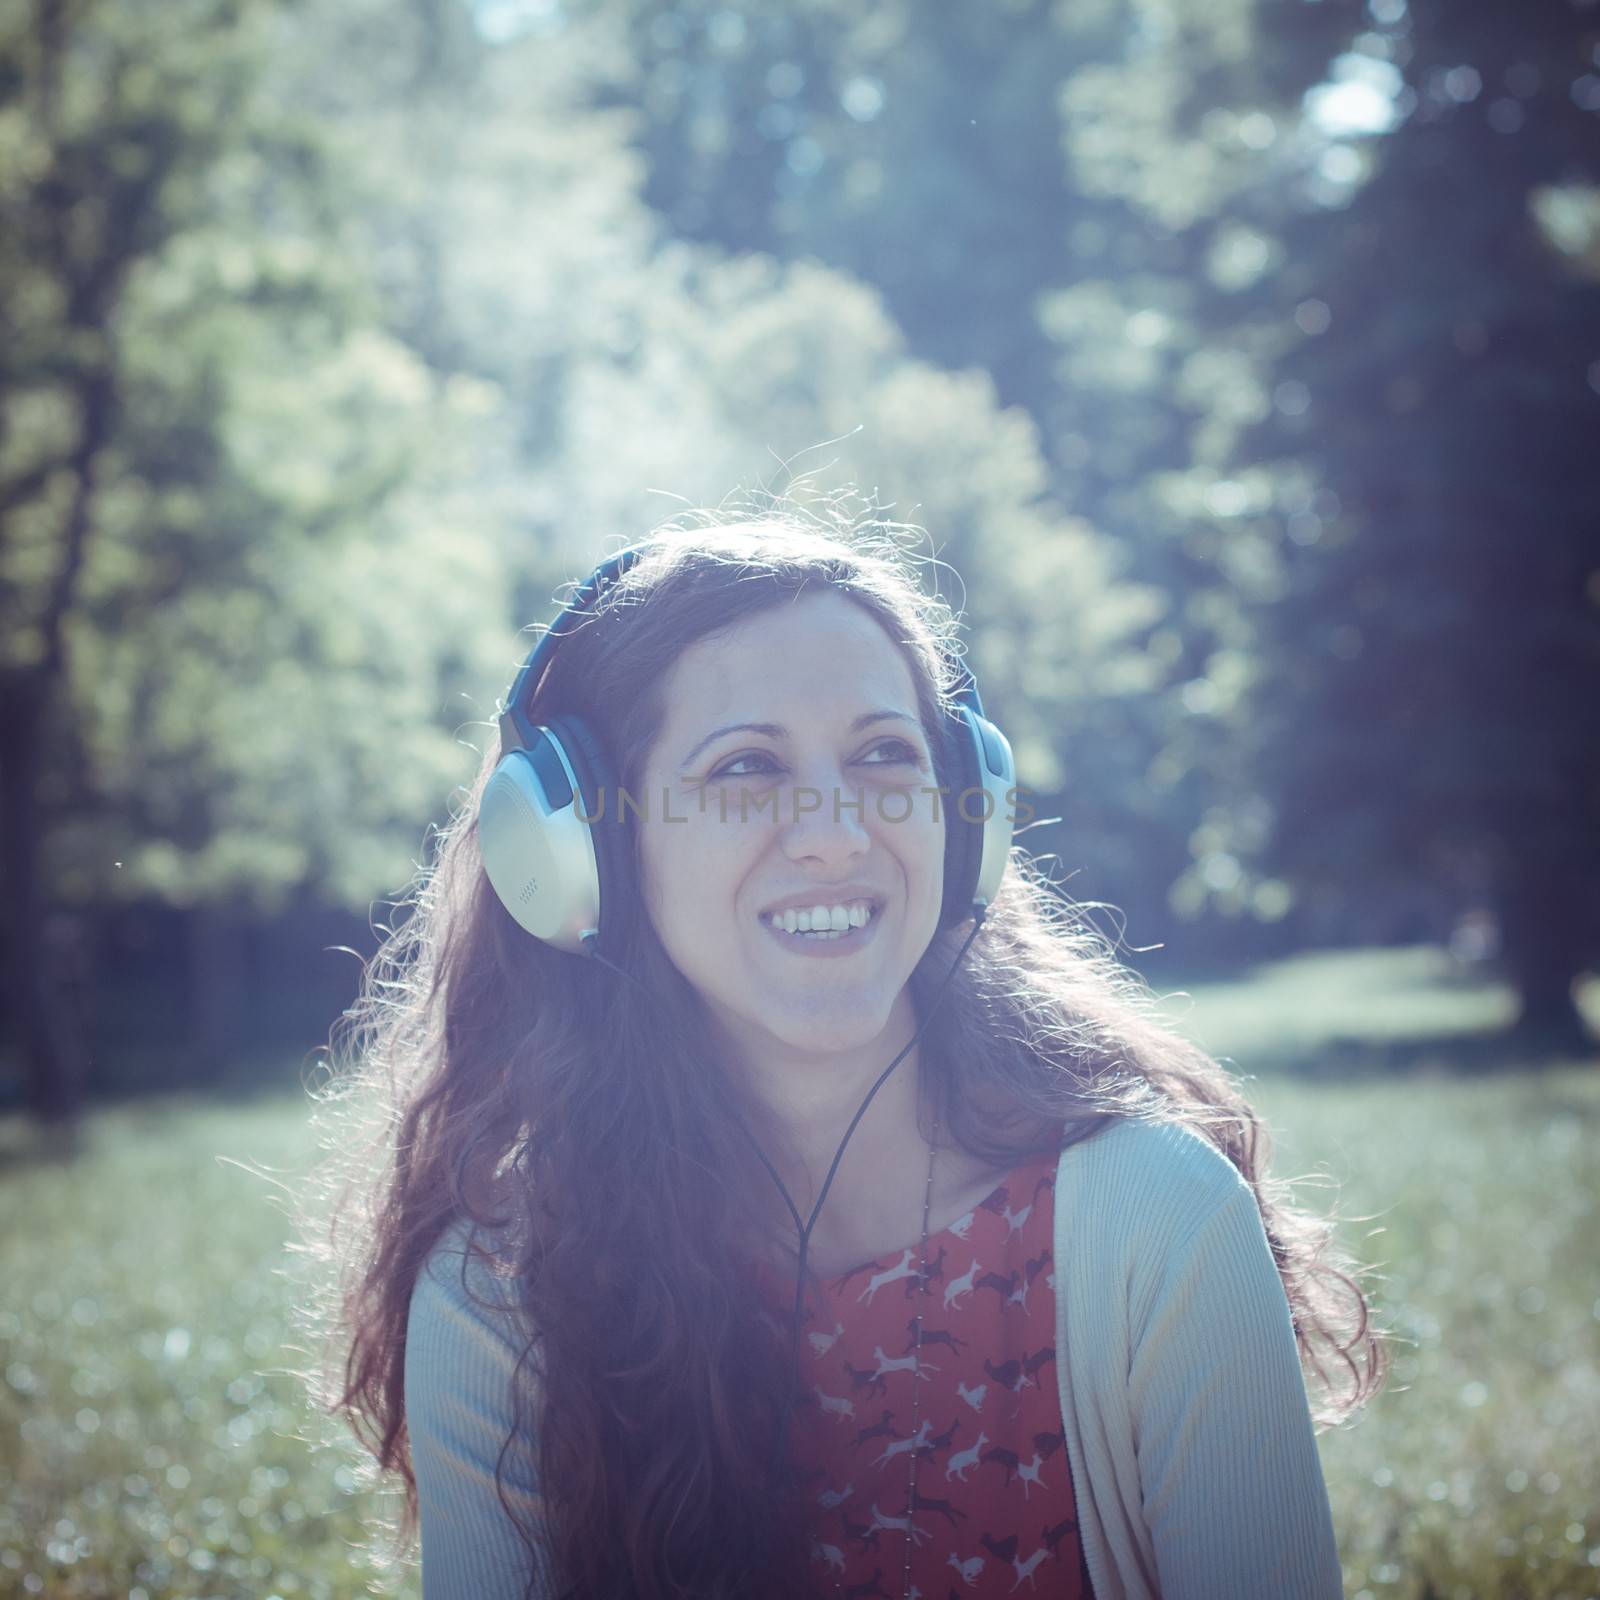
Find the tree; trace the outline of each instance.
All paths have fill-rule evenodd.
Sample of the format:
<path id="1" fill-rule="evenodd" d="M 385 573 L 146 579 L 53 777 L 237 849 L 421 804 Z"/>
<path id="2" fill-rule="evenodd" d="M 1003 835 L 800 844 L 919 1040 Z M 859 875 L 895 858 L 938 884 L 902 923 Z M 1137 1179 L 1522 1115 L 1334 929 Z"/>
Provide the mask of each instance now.
<path id="1" fill-rule="evenodd" d="M 1324 493 L 1279 503 L 1283 595 L 1259 615 L 1264 663 L 1250 706 L 1259 731 L 1253 774 L 1275 817 L 1265 856 L 1306 885 L 1379 885 L 1390 874 L 1437 883 L 1457 905 L 1488 904 L 1501 924 L 1506 968 L 1521 997 L 1519 1029 L 1535 1046 L 1583 1050 L 1592 1045 L 1574 1001 L 1573 980 L 1600 956 L 1600 754 L 1590 714 L 1600 667 L 1600 494 L 1591 469 L 1600 416 L 1600 79 L 1593 57 L 1600 33 L 1577 9 L 1419 0 L 1361 39 L 1353 70 L 1393 93 L 1393 131 L 1336 144 L 1320 175 L 1346 176 L 1346 204 L 1306 206 L 1283 229 L 1285 260 L 1260 300 L 1293 333 L 1271 373 L 1273 411 L 1240 440 L 1242 462 L 1303 464 Z"/>
<path id="2" fill-rule="evenodd" d="M 808 493 L 856 489 L 894 518 L 928 530 L 927 554 L 956 568 L 962 583 L 931 567 L 926 580 L 978 619 L 972 654 L 988 707 L 1007 728 L 1017 749 L 1020 778 L 1047 812 L 1069 781 L 1075 798 L 1096 760 L 1092 718 L 1150 687 L 1137 639 L 1158 606 L 1154 594 L 1120 580 L 1114 551 L 1094 529 L 1050 500 L 1037 428 L 1022 408 L 1000 408 L 987 373 L 948 373 L 908 355 L 903 335 L 871 288 L 812 262 L 785 266 L 764 257 L 726 259 L 706 247 L 676 246 L 657 258 L 650 291 L 635 306 L 637 346 L 631 361 L 595 361 L 578 372 L 569 408 L 566 464 L 578 521 L 590 527 L 641 528 L 676 509 L 651 489 L 676 485 L 689 502 L 717 504 L 730 484 L 784 486 L 793 473 L 809 476 Z M 1092 856 L 1101 839 L 1084 817 L 1072 848 Z"/>
<path id="3" fill-rule="evenodd" d="M 1001 408 L 1030 414 L 1045 475 L 1041 490 L 1124 577 L 1146 641 L 1164 618 L 1153 602 L 1171 553 L 1128 491 L 1142 472 L 1186 460 L 1172 409 L 1146 403 L 1135 415 L 1096 373 L 1086 382 L 1057 381 L 1057 349 L 1038 335 L 1037 302 L 1071 270 L 1091 278 L 1145 259 L 1160 247 L 1144 230 L 1102 258 L 1091 247 L 1127 209 L 1118 196 L 1098 197 L 1065 180 L 1058 101 L 1067 82 L 1120 53 L 1127 30 L 1122 7 L 1053 8 L 1025 1 L 980 10 L 894 3 L 867 10 L 822 0 L 781 10 L 691 0 L 668 13 L 627 0 L 592 0 L 577 11 L 616 20 L 635 68 L 599 91 L 601 102 L 636 113 L 638 146 L 648 159 L 644 196 L 680 235 L 718 249 L 767 253 L 795 266 L 816 260 L 871 286 L 925 368 L 982 369 Z M 1196 674 L 1165 648 L 1177 637 L 1168 625 L 1131 679 L 1123 647 L 1101 665 L 1082 662 L 1067 718 L 1047 675 L 1027 680 L 1041 696 L 1038 723 L 1055 728 L 1030 770 L 1049 784 L 1070 771 L 1072 792 L 1044 797 L 1047 810 L 1068 819 L 1061 836 L 1083 894 L 1115 894 L 1123 903 L 1157 900 L 1184 863 L 1192 798 L 1149 778 L 1171 736 L 1176 701 L 1158 691 Z M 964 550 L 974 595 L 1013 543 L 983 539 Z M 1053 571 L 1074 565 L 1078 543 L 1047 549 L 1048 529 L 1033 527 L 1032 562 Z M 1099 634 L 1067 605 L 1053 631 L 1091 644 Z M 1004 632 L 1011 614 L 974 604 L 975 618 Z M 1113 588 L 1109 614 L 1126 619 Z M 1099 695 L 1093 683 L 1122 685 Z"/>
<path id="4" fill-rule="evenodd" d="M 412 7 L 301 7 L 291 29 L 273 7 L 186 30 L 181 49 L 125 13 L 83 12 L 62 59 L 83 78 L 76 143 L 95 152 L 114 144 L 127 79 L 141 84 L 176 155 L 171 180 L 154 191 L 117 295 L 91 321 L 121 402 L 97 451 L 98 475 L 62 629 L 53 721 L 65 742 L 35 758 L 20 792 L 50 804 L 35 892 L 67 906 L 152 897 L 190 910 L 201 993 L 227 985 L 229 918 L 270 915 L 307 891 L 352 908 L 400 887 L 417 836 L 470 764 L 459 724 L 484 721 L 516 662 L 512 618 L 544 619 L 551 585 L 673 510 L 652 488 L 709 501 L 795 468 L 833 486 L 855 477 L 925 518 L 993 620 L 977 665 L 1037 784 L 1083 703 L 1127 691 L 1139 668 L 1123 647 L 1149 597 L 1115 585 L 1105 544 L 1046 500 L 1037 433 L 1021 411 L 1003 411 L 983 373 L 948 373 L 911 359 L 878 297 L 843 274 L 663 243 L 639 200 L 626 116 L 584 102 L 620 69 L 606 21 L 499 38 L 463 7 L 421 0 Z M 8 524 L 8 604 L 34 603 L 20 550 L 49 551 L 60 532 L 41 506 Z M 7 373 L 21 491 L 46 447 L 25 371 Z M 19 308 L 55 265 L 40 242 L 10 276 Z M 862 447 L 814 473 L 818 446 L 856 430 Z M 359 82 L 331 66 L 381 37 Z M 30 223 L 44 201 L 20 181 L 11 204 Z M 41 171 L 65 160 L 52 145 L 32 158 Z M 62 1080 L 41 1054 L 40 1093 Z M 41 351 L 63 333 L 36 320 Z"/>
<path id="5" fill-rule="evenodd" d="M 36 115 L 5 120 L 3 322 L 0 589 L 0 720 L 4 733 L 5 960 L 31 1107 L 50 1122 L 71 1117 L 86 1083 L 82 1045 L 46 967 L 39 932 L 47 908 L 153 895 L 184 906 L 270 902 L 307 877 L 364 898 L 373 891 L 374 839 L 414 822 L 418 789 L 461 765 L 435 700 L 453 672 L 510 630 L 501 614 L 454 615 L 418 557 L 439 533 L 438 510 L 406 499 L 475 397 L 464 388 L 438 396 L 417 361 L 373 324 L 371 296 L 336 246 L 339 208 L 316 130 L 261 92 L 278 8 L 194 2 L 181 17 L 146 6 L 41 7 L 0 41 L 11 103 Z M 498 593 L 470 524 L 459 525 L 454 561 L 487 594 Z"/>
<path id="6" fill-rule="evenodd" d="M 5 218 L 0 310 L 0 440 L 5 448 L 0 483 L 0 638 L 0 727 L 5 753 L 0 833 L 3 843 L 6 967 L 13 1015 L 35 1109 L 48 1120 L 63 1120 L 75 1111 L 84 1082 L 83 1046 L 41 960 L 41 786 L 48 767 L 71 764 L 74 730 L 61 702 L 70 667 L 69 620 L 77 603 L 105 490 L 107 460 L 122 421 L 126 363 L 116 321 L 132 272 L 180 230 L 183 199 L 218 159 L 223 106 L 250 59 L 249 29 L 232 8 L 192 6 L 168 56 L 156 66 L 138 61 L 132 37 L 149 15 L 113 17 L 107 6 L 70 11 L 60 0 L 41 0 L 30 15 L 13 9 L 0 40 L 0 90 L 7 112 L 0 210 Z"/>
<path id="7" fill-rule="evenodd" d="M 715 53 L 734 16 L 662 17 L 608 4 L 557 14 L 479 13 L 495 44 L 457 37 L 426 77 L 437 105 L 407 103 L 408 127 L 367 144 L 384 152 L 423 139 L 410 168 L 443 172 L 414 231 L 379 218 L 372 228 L 389 242 L 438 230 L 426 257 L 443 292 L 431 303 L 462 332 L 441 342 L 436 329 L 417 343 L 450 349 L 452 363 L 494 377 L 511 415 L 531 415 L 516 456 L 530 483 L 526 546 L 573 572 L 600 553 L 605 535 L 633 536 L 686 502 L 718 503 L 733 484 L 783 483 L 791 466 L 824 490 L 851 482 L 930 530 L 935 547 L 961 570 L 980 629 L 979 670 L 1022 745 L 1026 779 L 1050 812 L 1069 747 L 1079 852 L 1103 856 L 1117 808 L 1084 802 L 1108 756 L 1122 761 L 1126 743 L 1102 738 L 1087 718 L 1134 702 L 1147 674 L 1130 641 L 1155 610 L 1149 591 L 1116 582 L 1114 552 L 1089 524 L 1050 502 L 1038 431 L 1022 409 L 1003 407 L 986 370 L 952 373 L 912 354 L 890 304 L 851 273 L 747 252 L 765 233 L 741 202 L 747 176 L 735 163 L 695 170 L 718 199 L 717 219 L 744 231 L 699 230 L 711 243 L 663 242 L 628 209 L 612 155 L 625 138 L 651 158 L 628 169 L 658 203 L 680 176 L 652 82 L 676 28 Z M 705 92 L 739 97 L 766 75 L 773 62 L 755 45 Z M 531 581 L 518 590 L 527 615 L 544 615 L 544 596 Z M 752 35 L 789 25 L 750 14 Z M 582 232 L 582 216 L 604 219 L 600 231 Z M 502 309 L 492 320 L 474 311 L 484 301 Z"/>

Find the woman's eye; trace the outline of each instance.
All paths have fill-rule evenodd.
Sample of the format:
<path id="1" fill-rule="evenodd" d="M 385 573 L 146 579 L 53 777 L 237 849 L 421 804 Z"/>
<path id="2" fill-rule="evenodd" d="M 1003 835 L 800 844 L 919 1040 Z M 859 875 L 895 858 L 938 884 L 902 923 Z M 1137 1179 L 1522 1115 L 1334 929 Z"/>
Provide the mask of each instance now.
<path id="1" fill-rule="evenodd" d="M 769 762 L 771 758 L 758 753 L 746 753 L 734 758 L 714 771 L 710 776 L 713 780 L 729 776 L 749 776 L 754 774 L 739 772 L 735 770 L 741 763 L 752 761 L 759 762 Z"/>
<path id="2" fill-rule="evenodd" d="M 920 759 L 916 750 L 903 740 L 890 740 L 876 747 L 873 753 L 885 758 L 866 764 L 920 764 Z"/>
<path id="3" fill-rule="evenodd" d="M 747 752 L 733 758 L 710 774 L 711 781 L 727 777 L 747 777 L 774 770 L 775 764 L 772 757 L 762 752 Z M 874 765 L 921 764 L 918 752 L 904 740 L 887 740 L 874 747 L 868 754 L 876 759 L 862 758 L 861 764 Z M 739 771 L 740 766 L 748 762 L 760 763 L 754 771 Z"/>

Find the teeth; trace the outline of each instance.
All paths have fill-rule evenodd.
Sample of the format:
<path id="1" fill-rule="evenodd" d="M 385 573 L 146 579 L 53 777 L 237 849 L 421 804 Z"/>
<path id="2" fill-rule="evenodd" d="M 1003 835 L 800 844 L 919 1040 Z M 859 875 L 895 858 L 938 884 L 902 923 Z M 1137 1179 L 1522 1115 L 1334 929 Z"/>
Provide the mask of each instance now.
<path id="1" fill-rule="evenodd" d="M 770 914 L 768 921 L 774 930 L 791 934 L 804 933 L 817 938 L 838 937 L 854 928 L 864 927 L 873 915 L 868 902 L 857 901 L 844 905 L 826 906 L 820 904 L 807 909 L 792 908 Z"/>

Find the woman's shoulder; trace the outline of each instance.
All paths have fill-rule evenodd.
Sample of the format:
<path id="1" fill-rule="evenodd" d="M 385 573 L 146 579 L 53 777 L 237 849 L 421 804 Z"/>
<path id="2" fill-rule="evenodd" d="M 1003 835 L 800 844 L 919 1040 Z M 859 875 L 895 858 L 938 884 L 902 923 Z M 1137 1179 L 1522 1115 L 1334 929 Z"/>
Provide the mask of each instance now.
<path id="1" fill-rule="evenodd" d="M 1241 1173 L 1222 1151 L 1193 1126 L 1181 1121 L 1115 1116 L 1082 1136 L 1070 1131 L 1057 1168 L 1057 1221 L 1080 1237 L 1097 1232 L 1110 1243 L 1130 1244 L 1155 1239 L 1177 1240 L 1188 1236 L 1219 1210 L 1254 1195 Z"/>
<path id="2" fill-rule="evenodd" d="M 503 1243 L 499 1235 L 460 1216 L 448 1224 L 423 1260 L 411 1295 L 407 1346 L 438 1351 L 469 1345 L 485 1352 L 519 1348 L 527 1341 L 520 1328 L 517 1302 L 512 1283 L 496 1269 L 497 1247 Z"/>
<path id="3" fill-rule="evenodd" d="M 527 1532 L 542 1514 L 536 1459 L 531 1449 L 507 1447 L 532 1416 L 538 1374 L 528 1359 L 529 1343 L 512 1311 L 509 1285 L 473 1246 L 471 1223 L 451 1222 L 426 1256 L 412 1292 L 404 1359 L 404 1410 L 418 1497 L 425 1593 L 465 1597 L 522 1595 L 528 1574 Z M 536 1594 L 556 1593 L 542 1564 Z"/>

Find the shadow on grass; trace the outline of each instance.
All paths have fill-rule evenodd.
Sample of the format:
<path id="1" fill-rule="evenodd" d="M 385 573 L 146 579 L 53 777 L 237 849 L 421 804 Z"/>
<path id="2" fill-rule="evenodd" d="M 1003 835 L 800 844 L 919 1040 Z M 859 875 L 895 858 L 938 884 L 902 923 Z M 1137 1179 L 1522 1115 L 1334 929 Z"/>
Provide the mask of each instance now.
<path id="1" fill-rule="evenodd" d="M 157 1124 L 200 1107 L 246 1112 L 256 1108 L 277 1109 L 291 1102 L 311 1111 L 310 1091 L 326 1087 L 328 1071 L 311 1050 L 287 1059 L 282 1052 L 257 1051 L 226 1062 L 211 1081 L 202 1081 L 192 1072 L 186 1078 L 159 1064 L 146 1074 L 133 1069 L 93 1089 L 78 1117 L 52 1123 L 39 1123 L 20 1102 L 0 1107 L 0 1182 L 48 1166 L 66 1166 L 93 1156 L 97 1148 L 96 1123 L 104 1114 L 144 1113 Z M 143 1063 L 132 1057 L 134 1069 Z"/>
<path id="2" fill-rule="evenodd" d="M 0 1118 L 0 1180 L 37 1167 L 70 1163 L 89 1153 L 91 1141 L 81 1121 L 40 1124 L 20 1114 Z"/>
<path id="3" fill-rule="evenodd" d="M 1548 1045 L 1510 1031 L 1496 1030 L 1476 1033 L 1442 1032 L 1387 1040 L 1338 1032 L 1326 1038 L 1287 1045 L 1274 1055 L 1278 1070 L 1306 1081 L 1350 1081 L 1405 1077 L 1451 1077 L 1464 1079 L 1510 1074 L 1535 1075 L 1546 1071 L 1588 1065 L 1600 1068 L 1600 1043 Z"/>

